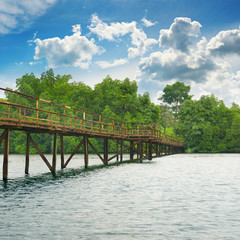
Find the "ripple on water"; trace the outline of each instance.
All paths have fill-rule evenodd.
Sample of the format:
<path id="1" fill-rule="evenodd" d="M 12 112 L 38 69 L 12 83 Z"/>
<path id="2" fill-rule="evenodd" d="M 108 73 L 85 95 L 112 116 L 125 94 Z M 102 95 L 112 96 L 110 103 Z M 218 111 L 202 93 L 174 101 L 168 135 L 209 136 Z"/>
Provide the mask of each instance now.
<path id="1" fill-rule="evenodd" d="M 0 226 L 1 239 L 146 239 L 209 239 L 214 240 L 225 239 L 238 240 L 240 235 L 240 183 L 239 179 L 240 161 L 240 154 L 197 154 L 189 155 L 181 154 L 155 159 L 149 164 L 126 164 L 104 168 L 95 168 L 85 172 L 76 159 L 74 169 L 59 170 L 55 177 L 46 171 L 37 158 L 32 160 L 32 169 L 39 169 L 28 177 L 20 176 L 19 165 L 24 166 L 24 160 L 19 161 L 20 155 L 15 159 L 20 162 L 16 166 L 16 178 L 12 177 L 7 186 L 1 185 L 0 190 L 0 207 L 1 211 Z M 93 158 L 92 163 L 97 163 Z"/>

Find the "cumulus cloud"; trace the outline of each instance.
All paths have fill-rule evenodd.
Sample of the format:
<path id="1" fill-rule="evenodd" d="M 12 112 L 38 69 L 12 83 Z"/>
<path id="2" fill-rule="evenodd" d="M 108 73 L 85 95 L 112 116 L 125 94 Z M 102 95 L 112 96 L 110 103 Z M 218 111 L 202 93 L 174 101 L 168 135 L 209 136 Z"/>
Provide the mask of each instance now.
<path id="1" fill-rule="evenodd" d="M 0 34 L 7 34 L 13 32 L 20 32 L 31 24 L 34 20 L 36 18 L 46 13 L 47 9 L 48 9 L 54 5 L 57 1 L 58 0 L 20 0 L 22 1 L 14 0 L 1 0 L 0 9 Z"/>
<path id="2" fill-rule="evenodd" d="M 128 57 L 131 58 L 138 56 L 141 56 L 145 54 L 151 45 L 157 44 L 157 40 L 149 38 L 147 38 L 147 36 L 142 29 L 137 27 L 137 22 L 133 21 L 129 23 L 125 22 L 117 22 L 108 24 L 104 22 L 95 14 L 93 16 L 92 14 L 91 24 L 89 27 L 90 31 L 98 36 L 99 40 L 101 40 L 105 39 L 110 41 L 114 41 L 123 36 L 127 34 L 130 34 L 131 40 L 131 42 L 134 47 L 130 47 L 128 50 Z"/>
<path id="3" fill-rule="evenodd" d="M 240 30 L 235 29 L 235 30 L 222 31 L 217 34 L 216 36 L 211 39 L 207 45 L 207 50 L 210 51 L 210 54 L 214 54 L 216 55 L 223 56 L 231 54 L 236 54 L 240 56 Z"/>
<path id="4" fill-rule="evenodd" d="M 121 36 L 123 36 L 129 33 L 129 32 L 133 32 L 136 27 L 136 22 L 134 21 L 130 22 L 132 23 L 123 22 L 119 23 L 119 22 L 108 24 L 99 19 L 98 15 L 94 14 L 93 13 L 91 20 L 91 24 L 89 27 L 90 31 L 98 36 L 99 40 L 108 39 L 106 40 L 114 41 L 116 37 L 117 38 Z"/>
<path id="5" fill-rule="evenodd" d="M 153 26 L 157 24 L 157 22 L 151 22 L 149 19 L 148 21 L 145 17 L 141 20 L 142 22 L 145 27 L 149 27 Z"/>
<path id="6" fill-rule="evenodd" d="M 48 62 L 49 67 L 70 66 L 78 66 L 82 68 L 88 68 L 93 56 L 97 54 L 100 54 L 104 52 L 104 50 L 96 45 L 94 39 L 88 40 L 85 36 L 81 36 L 81 25 L 73 25 L 73 35 L 69 36 L 65 36 L 63 39 L 58 38 L 58 37 L 41 40 L 37 38 L 34 41 L 36 45 L 35 50 L 35 54 L 34 59 L 37 60 L 41 58 L 46 58 Z"/>
<path id="7" fill-rule="evenodd" d="M 205 37 L 194 43 L 191 38 L 199 35 L 201 24 L 186 18 L 176 18 L 168 30 L 161 30 L 159 40 L 161 48 L 156 52 L 151 53 L 148 57 L 142 58 L 139 63 L 139 79 L 142 86 L 147 86 L 148 83 L 155 84 L 155 88 L 161 89 L 167 84 L 171 84 L 177 81 L 185 82 L 192 86 L 192 93 L 198 98 L 203 94 L 213 93 L 229 105 L 234 101 L 240 104 L 239 90 L 240 92 L 240 73 L 239 69 L 240 55 L 240 30 L 235 30 L 221 31 L 208 41 Z"/>
<path id="8" fill-rule="evenodd" d="M 200 55 L 196 53 L 189 54 L 179 51 L 173 49 L 169 49 L 162 52 L 156 52 L 152 53 L 149 57 L 141 59 L 139 66 L 142 76 L 142 78 L 149 78 L 153 80 L 166 81 L 174 80 L 178 81 L 182 81 L 191 80 L 199 82 L 204 82 L 209 72 L 214 70 L 219 67 L 212 61 L 206 58 L 204 58 Z"/>
<path id="9" fill-rule="evenodd" d="M 121 58 L 123 59 L 116 59 L 112 61 L 108 62 L 110 61 L 97 61 L 96 63 L 99 67 L 103 69 L 113 67 L 122 65 L 126 64 L 128 60 L 125 58 Z"/>
<path id="10" fill-rule="evenodd" d="M 174 23 L 171 25 L 169 29 L 164 29 L 160 30 L 160 36 L 159 38 L 160 46 L 173 48 L 179 50 L 183 52 L 188 52 L 190 46 L 192 42 L 191 38 L 193 37 L 197 37 L 200 31 L 201 25 L 199 22 L 195 21 L 192 22 L 190 18 L 187 18 L 179 17 L 174 19 Z"/>

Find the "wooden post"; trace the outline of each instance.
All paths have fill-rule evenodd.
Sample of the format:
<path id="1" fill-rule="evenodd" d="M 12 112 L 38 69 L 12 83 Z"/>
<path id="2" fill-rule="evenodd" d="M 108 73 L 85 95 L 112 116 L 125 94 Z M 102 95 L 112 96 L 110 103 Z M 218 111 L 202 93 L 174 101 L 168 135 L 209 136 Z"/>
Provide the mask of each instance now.
<path id="1" fill-rule="evenodd" d="M 118 154 L 119 151 L 119 140 L 117 138 L 116 143 L 116 147 L 117 149 L 116 150 Z M 117 163 L 119 160 L 119 155 L 117 155 L 116 157 Z"/>
<path id="2" fill-rule="evenodd" d="M 121 140 L 120 143 L 120 152 L 121 150 L 120 158 L 120 162 L 124 161 L 123 160 L 123 152 L 122 154 L 123 146 L 123 140 Z"/>
<path id="3" fill-rule="evenodd" d="M 30 133 L 27 133 L 26 149 L 26 155 L 25 170 L 25 174 L 29 174 L 29 159 L 30 145 Z"/>
<path id="4" fill-rule="evenodd" d="M 57 151 L 57 135 L 55 132 L 53 142 L 53 153 L 52 164 L 52 168 L 51 172 L 55 173 L 56 171 L 56 165 Z"/>
<path id="5" fill-rule="evenodd" d="M 134 149 L 133 145 L 130 149 L 130 160 L 133 160 L 134 156 L 134 152 L 133 147 Z M 132 139 L 130 142 L 130 146 L 134 144 L 134 142 Z"/>
<path id="6" fill-rule="evenodd" d="M 64 146 L 63 139 L 63 135 L 60 135 L 60 144 L 61 158 L 61 169 L 65 168 L 64 167 Z"/>
<path id="7" fill-rule="evenodd" d="M 108 139 L 106 138 L 104 138 L 104 164 L 107 165 L 108 163 Z"/>
<path id="8" fill-rule="evenodd" d="M 142 140 L 139 144 L 140 156 L 140 162 L 142 162 L 143 156 L 143 145 Z"/>
<path id="9" fill-rule="evenodd" d="M 84 136 L 84 158 L 85 168 L 88 168 L 88 137 L 86 136 Z"/>
<path id="10" fill-rule="evenodd" d="M 10 131 L 11 130 L 7 129 L 5 131 L 6 136 L 5 134 L 4 143 L 4 150 L 3 165 L 3 180 L 7 180 L 8 178 L 8 167 L 9 151 L 9 135 Z"/>
<path id="11" fill-rule="evenodd" d="M 148 142 L 148 159 L 151 160 L 152 160 L 152 142 L 150 142 L 152 141 Z"/>

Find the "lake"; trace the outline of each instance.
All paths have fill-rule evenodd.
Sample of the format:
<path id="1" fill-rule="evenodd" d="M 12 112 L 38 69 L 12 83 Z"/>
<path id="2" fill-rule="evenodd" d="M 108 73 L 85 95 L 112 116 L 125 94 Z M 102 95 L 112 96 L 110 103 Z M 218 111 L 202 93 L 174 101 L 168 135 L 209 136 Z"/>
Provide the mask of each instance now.
<path id="1" fill-rule="evenodd" d="M 7 184 L 0 182 L 0 207 L 1 211 L 0 226 L 0 239 L 94 239 L 122 239 L 162 239 L 217 240 L 221 239 L 232 240 L 240 240 L 240 154 L 179 154 L 154 159 L 140 163 L 131 163 L 101 168 L 91 167 L 87 172 L 83 168 L 83 155 L 75 155 L 67 168 L 62 171 L 60 169 L 60 157 L 58 156 L 57 174 L 54 178 L 38 155 L 30 155 L 30 176 L 24 176 L 24 155 L 10 155 L 9 166 L 9 180 Z M 102 164 L 96 155 L 90 155 L 90 165 Z M 0 163 L 2 167 L 2 155 L 0 155 Z M 123 157 L 128 160 L 128 154 Z M 2 180 L 2 170 L 0 176 Z"/>

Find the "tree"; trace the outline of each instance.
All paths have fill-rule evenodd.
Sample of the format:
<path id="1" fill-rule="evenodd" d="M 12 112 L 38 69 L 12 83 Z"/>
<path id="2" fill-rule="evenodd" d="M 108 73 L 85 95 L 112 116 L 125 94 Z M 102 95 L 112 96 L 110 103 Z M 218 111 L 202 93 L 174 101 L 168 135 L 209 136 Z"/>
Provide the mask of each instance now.
<path id="1" fill-rule="evenodd" d="M 180 82 L 177 82 L 172 85 L 167 85 L 163 90 L 164 94 L 162 95 L 163 96 L 157 99 L 172 105 L 172 109 L 176 116 L 178 115 L 180 106 L 185 100 L 193 98 L 192 97 L 190 94 L 189 96 L 190 86 L 186 86 L 184 83 Z"/>

